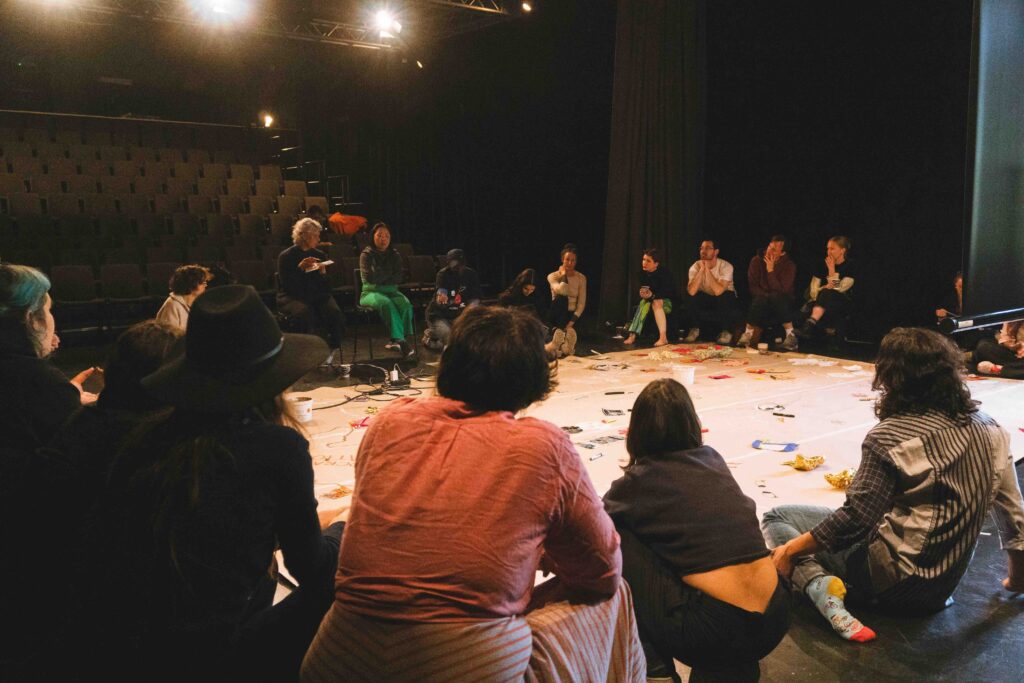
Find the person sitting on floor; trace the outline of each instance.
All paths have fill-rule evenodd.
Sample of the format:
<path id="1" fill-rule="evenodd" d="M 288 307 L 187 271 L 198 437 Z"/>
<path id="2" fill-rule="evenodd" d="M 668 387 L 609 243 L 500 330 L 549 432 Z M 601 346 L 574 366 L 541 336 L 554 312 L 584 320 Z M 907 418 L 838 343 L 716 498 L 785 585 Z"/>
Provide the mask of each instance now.
<path id="1" fill-rule="evenodd" d="M 623 342 L 626 345 L 633 345 L 638 335 L 644 334 L 645 328 L 650 331 L 649 314 L 654 320 L 658 335 L 654 344 L 655 348 L 669 344 L 667 316 L 672 313 L 673 301 L 677 299 L 675 279 L 672 273 L 666 268 L 660 266 L 660 253 L 655 247 L 643 250 L 642 270 L 639 280 L 640 285 L 639 294 L 641 300 L 638 304 L 635 314 L 628 328 L 629 334 Z"/>
<path id="2" fill-rule="evenodd" d="M 732 264 L 718 257 L 719 250 L 713 240 L 703 240 L 699 250 L 700 257 L 690 268 L 688 274 L 687 297 L 683 302 L 684 315 L 689 329 L 684 342 L 693 343 L 699 340 L 702 330 L 713 329 L 717 332 L 717 344 L 728 345 L 732 340 L 732 329 L 741 319 L 734 282 L 734 269 Z"/>
<path id="3" fill-rule="evenodd" d="M 342 354 L 341 345 L 345 322 L 344 315 L 333 297 L 330 282 L 326 272 L 328 255 L 319 249 L 321 230 L 320 223 L 310 218 L 302 218 L 294 224 L 292 232 L 293 246 L 281 252 L 278 258 L 278 281 L 277 306 L 281 314 L 300 321 L 303 333 L 324 328 L 331 351 L 326 358 L 325 364 L 342 368 Z"/>
<path id="4" fill-rule="evenodd" d="M 48 442 L 60 426 L 82 405 L 96 401 L 96 395 L 83 390 L 83 384 L 96 369 L 90 368 L 78 374 L 70 380 L 46 359 L 60 344 L 51 310 L 50 281 L 41 271 L 28 266 L 0 263 L 0 387 L 0 429 L 6 446 L 30 451 Z"/>
<path id="5" fill-rule="evenodd" d="M 918 328 L 895 328 L 881 342 L 872 388 L 881 392 L 874 411 L 881 421 L 864 438 L 860 463 L 841 508 L 835 511 L 822 507 L 795 505 L 776 507 L 763 515 L 762 530 L 780 574 L 791 579 L 793 589 L 806 595 L 841 638 L 861 642 L 873 639 L 876 634 L 847 611 L 843 598 L 867 599 L 904 613 L 936 611 L 946 605 L 968 567 L 990 507 L 995 514 L 1000 540 L 1008 555 L 1009 573 L 1002 586 L 1014 592 L 1024 592 L 1024 507 L 1006 431 L 978 408 L 963 380 L 961 354 L 951 341 L 935 331 Z"/>
<path id="6" fill-rule="evenodd" d="M 848 256 L 852 245 L 850 239 L 844 236 L 834 236 L 828 240 L 824 262 L 825 268 L 819 274 L 812 277 L 809 288 L 809 298 L 801 311 L 807 316 L 797 334 L 803 338 L 810 338 L 815 336 L 829 324 L 837 322 L 849 315 L 852 305 L 852 292 L 858 272 Z"/>
<path id="7" fill-rule="evenodd" d="M 1024 321 L 1004 323 L 996 339 L 989 338 L 980 340 L 974 353 L 974 359 L 977 363 L 977 371 L 982 374 L 999 376 L 1014 379 L 1024 379 Z"/>
<path id="8" fill-rule="evenodd" d="M 281 393 L 322 361 L 329 349 L 319 336 L 281 333 L 274 317 L 251 286 L 229 285 L 210 290 L 194 303 L 181 353 L 141 381 L 146 393 L 174 408 L 131 434 L 117 454 L 84 536 L 86 550 L 79 579 L 85 593 L 75 621 L 79 626 L 72 652 L 85 678 L 124 680 L 147 670 L 156 680 L 294 680 L 302 657 L 330 600 L 342 523 L 334 523 L 323 535 L 318 517 L 308 443 L 298 432 Z M 300 588 L 271 608 L 275 587 L 272 569 L 277 547 Z"/>
<path id="9" fill-rule="evenodd" d="M 531 662 L 531 637 L 543 644 L 550 629 L 542 608 L 531 612 L 531 594 L 538 565 L 549 569 L 576 599 L 599 604 L 561 609 L 558 627 L 566 634 L 580 626 L 596 639 L 571 645 L 580 649 L 576 664 L 589 669 L 541 680 L 644 680 L 639 645 L 623 593 L 618 537 L 568 436 L 554 424 L 515 414 L 547 396 L 552 387 L 541 323 L 528 313 L 511 308 L 477 306 L 457 318 L 437 374 L 437 397 L 397 399 L 372 422 L 360 445 L 355 464 L 356 488 L 337 569 L 336 598 L 303 662 L 302 681 L 330 681 L 342 670 L 355 680 L 419 681 L 476 680 L 522 680 Z M 371 650 L 360 644 L 368 638 L 380 643 L 402 642 L 401 658 L 386 647 Z M 617 630 L 630 647 L 618 652 L 609 640 Z M 631 666 L 615 675 L 608 673 L 609 658 Z M 546 649 L 553 667 L 565 657 Z M 596 619 L 604 620 L 600 629 L 584 627 Z"/>
<path id="10" fill-rule="evenodd" d="M 538 296 L 536 295 L 535 272 L 534 268 L 526 268 L 518 274 L 508 288 L 499 294 L 498 301 L 500 306 L 508 308 L 519 308 L 528 312 L 541 320 L 541 315 L 538 306 Z"/>
<path id="11" fill-rule="evenodd" d="M 403 267 L 401 255 L 391 245 L 391 230 L 384 222 L 378 222 L 372 229 L 373 246 L 368 246 L 360 253 L 359 264 L 362 287 L 359 305 L 376 309 L 389 331 L 390 341 L 385 348 L 399 351 L 404 358 L 409 359 L 415 357 L 415 351 L 405 339 L 414 332 L 412 306 L 407 297 L 399 291 L 398 285 L 403 281 Z"/>
<path id="12" fill-rule="evenodd" d="M 547 324 L 551 331 L 551 338 L 546 347 L 549 357 L 559 358 L 571 355 L 575 352 L 577 337 L 576 325 L 586 307 L 586 277 L 576 269 L 578 257 L 576 244 L 567 243 L 560 252 L 561 266 L 547 276 L 552 298 L 547 317 Z"/>
<path id="13" fill-rule="evenodd" d="M 646 385 L 633 406 L 626 443 L 629 459 L 621 478 L 613 482 L 603 501 L 622 539 L 623 573 L 633 592 L 640 636 L 647 658 L 648 678 L 674 676 L 673 658 L 693 667 L 692 680 L 703 680 L 700 676 L 717 676 L 716 680 L 757 681 L 759 660 L 771 652 L 787 632 L 789 621 L 789 601 L 758 528 L 754 501 L 742 493 L 720 453 L 702 443 L 700 422 L 686 388 L 672 379 L 660 379 Z"/>
<path id="14" fill-rule="evenodd" d="M 207 287 L 213 276 L 209 269 L 200 265 L 191 264 L 179 266 L 173 273 L 169 281 L 170 294 L 154 317 L 158 322 L 170 325 L 184 333 L 187 326 L 188 315 L 192 304 L 196 298 L 206 291 Z"/>
<path id="15" fill-rule="evenodd" d="M 798 347 L 798 341 L 794 331 L 793 318 L 794 309 L 793 290 L 797 265 L 787 255 L 787 238 L 783 235 L 773 235 L 763 253 L 755 254 L 748 266 L 748 284 L 752 297 L 745 330 L 737 342 L 737 346 L 744 347 L 757 344 L 765 327 L 782 324 L 786 334 L 782 345 L 786 351 L 795 351 Z"/>
<path id="16" fill-rule="evenodd" d="M 465 254 L 462 249 L 451 249 L 446 256 L 447 265 L 437 273 L 435 285 L 435 294 L 426 310 L 426 318 L 430 327 L 424 332 L 423 345 L 435 350 L 441 350 L 447 345 L 454 320 L 469 307 L 479 304 L 482 294 L 477 272 L 467 266 Z"/>

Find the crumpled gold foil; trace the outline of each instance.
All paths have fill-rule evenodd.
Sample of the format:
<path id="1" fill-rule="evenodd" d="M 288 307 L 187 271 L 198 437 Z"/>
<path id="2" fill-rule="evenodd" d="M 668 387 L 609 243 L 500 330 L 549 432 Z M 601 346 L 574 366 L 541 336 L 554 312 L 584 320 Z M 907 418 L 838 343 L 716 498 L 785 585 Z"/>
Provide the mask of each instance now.
<path id="1" fill-rule="evenodd" d="M 855 469 L 846 469 L 836 473 L 827 473 L 823 476 L 827 482 L 835 488 L 842 490 L 844 490 L 848 488 L 852 482 L 856 471 Z"/>
<path id="2" fill-rule="evenodd" d="M 788 465 L 799 471 L 810 471 L 823 464 L 825 460 L 823 456 L 817 455 L 806 457 L 798 453 L 793 460 L 783 462 L 782 465 Z"/>

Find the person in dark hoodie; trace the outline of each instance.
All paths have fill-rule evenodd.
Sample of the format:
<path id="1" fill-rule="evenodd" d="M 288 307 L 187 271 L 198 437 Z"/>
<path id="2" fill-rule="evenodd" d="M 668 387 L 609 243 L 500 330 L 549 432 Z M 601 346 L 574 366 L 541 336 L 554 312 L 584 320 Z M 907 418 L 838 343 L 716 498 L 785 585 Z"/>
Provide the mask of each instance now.
<path id="1" fill-rule="evenodd" d="M 457 317 L 469 307 L 479 304 L 482 294 L 477 272 L 466 265 L 466 258 L 463 249 L 451 249 L 446 256 L 447 266 L 440 270 L 436 277 L 435 294 L 426 310 L 426 318 L 429 326 L 424 334 L 423 345 L 434 350 L 442 350 L 447 345 L 451 332 L 451 327 Z"/>

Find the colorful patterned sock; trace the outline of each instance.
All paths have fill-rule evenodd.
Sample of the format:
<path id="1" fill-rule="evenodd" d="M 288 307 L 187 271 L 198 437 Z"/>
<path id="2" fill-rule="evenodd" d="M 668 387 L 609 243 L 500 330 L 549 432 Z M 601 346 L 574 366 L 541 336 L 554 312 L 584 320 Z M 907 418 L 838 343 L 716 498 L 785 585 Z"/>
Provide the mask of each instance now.
<path id="1" fill-rule="evenodd" d="M 846 610 L 844 603 L 846 589 L 841 579 L 834 576 L 821 576 L 810 582 L 805 590 L 807 595 L 818 610 L 830 623 L 835 632 L 845 639 L 857 642 L 866 642 L 874 639 L 876 635 L 874 631 L 863 624 Z"/>

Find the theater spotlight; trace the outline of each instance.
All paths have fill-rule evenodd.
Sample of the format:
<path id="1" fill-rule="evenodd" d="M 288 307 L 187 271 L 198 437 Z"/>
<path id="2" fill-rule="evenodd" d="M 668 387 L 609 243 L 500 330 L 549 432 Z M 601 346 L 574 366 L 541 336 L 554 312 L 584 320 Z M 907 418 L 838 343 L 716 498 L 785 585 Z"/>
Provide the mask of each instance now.
<path id="1" fill-rule="evenodd" d="M 262 118 L 263 124 L 265 128 L 269 128 L 273 125 L 274 121 L 274 117 L 268 113 L 264 113 L 261 118 Z"/>
<path id="2" fill-rule="evenodd" d="M 521 8 L 523 12 L 528 13 L 532 12 L 533 7 L 531 3 L 529 2 L 522 2 L 521 4 Z"/>
<path id="3" fill-rule="evenodd" d="M 416 64 L 419 69 L 423 69 L 424 68 L 423 64 L 420 60 L 416 60 Z"/>
<path id="4" fill-rule="evenodd" d="M 401 23 L 395 19 L 394 15 L 387 10 L 381 9 L 375 14 L 375 25 L 379 32 L 380 38 L 392 38 L 401 33 L 402 27 Z"/>
<path id="5" fill-rule="evenodd" d="M 251 9 L 249 0 L 188 0 L 194 12 L 202 16 L 209 21 L 220 23 L 236 22 L 245 19 L 248 15 Z"/>

